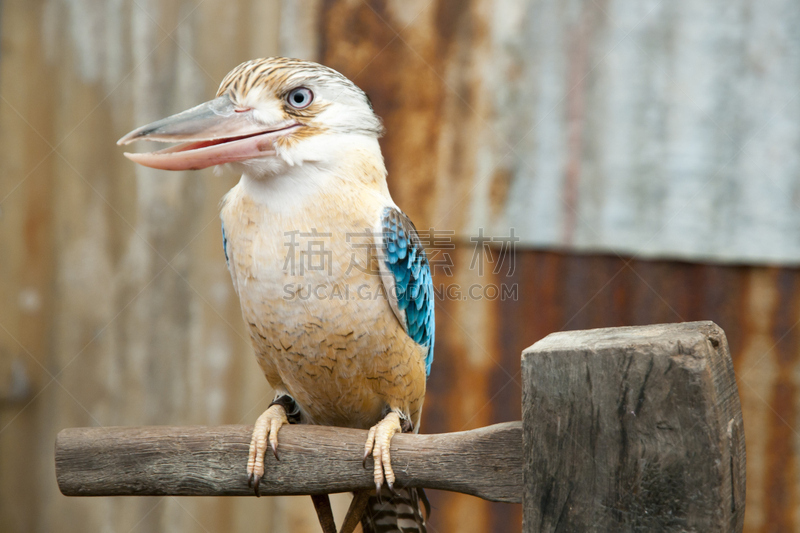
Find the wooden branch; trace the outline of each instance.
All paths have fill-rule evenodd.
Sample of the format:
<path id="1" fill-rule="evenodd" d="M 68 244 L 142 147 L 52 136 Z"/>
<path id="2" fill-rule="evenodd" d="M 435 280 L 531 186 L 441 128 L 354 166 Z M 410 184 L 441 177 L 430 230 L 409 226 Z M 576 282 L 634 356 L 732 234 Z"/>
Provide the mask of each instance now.
<path id="1" fill-rule="evenodd" d="M 164 495 L 199 496 L 224 495 L 254 495 L 244 475 L 252 426 L 188 427 L 148 427 L 71 428 L 60 431 L 56 441 L 56 476 L 61 493 L 71 496 Z M 465 432 L 429 435 L 398 434 L 392 440 L 391 453 L 398 486 L 425 487 L 466 493 L 494 501 L 521 503 L 522 485 L 522 430 L 520 422 L 496 425 Z M 266 473 L 260 485 L 260 495 L 276 495 L 332 493 L 374 488 L 371 463 L 364 470 L 362 460 L 367 431 L 315 426 L 285 426 L 280 430 L 279 461 L 270 453 L 266 453 Z"/>
<path id="2" fill-rule="evenodd" d="M 692 323 L 554 333 L 523 352 L 524 533 L 588 531 L 638 532 L 643 531 L 694 531 L 726 533 L 742 531 L 745 499 L 745 458 L 742 413 L 725 333 L 712 322 Z"/>

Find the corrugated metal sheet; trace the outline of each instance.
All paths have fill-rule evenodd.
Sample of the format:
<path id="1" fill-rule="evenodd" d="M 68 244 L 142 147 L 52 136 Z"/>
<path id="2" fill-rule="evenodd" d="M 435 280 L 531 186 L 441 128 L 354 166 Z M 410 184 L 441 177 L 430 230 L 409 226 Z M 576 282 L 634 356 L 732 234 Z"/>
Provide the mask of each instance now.
<path id="1" fill-rule="evenodd" d="M 421 227 L 457 231 L 453 277 L 437 272 L 436 283 L 466 287 L 502 283 L 517 288 L 517 297 L 502 300 L 452 293 L 437 305 L 437 349 L 422 429 L 427 432 L 459 430 L 520 418 L 519 353 L 552 330 L 704 319 L 716 320 L 728 334 L 740 383 L 748 447 L 747 531 L 798 531 L 798 374 L 800 271 L 789 268 L 721 266 L 516 250 L 514 271 L 478 271 L 466 236 L 481 225 L 504 237 L 513 225 L 528 245 L 585 247 L 612 246 L 641 253 L 677 253 L 676 241 L 696 257 L 720 257 L 795 261 L 793 165 L 794 104 L 785 79 L 795 75 L 794 4 L 787 2 L 576 2 L 415 0 L 410 2 L 302 1 L 8 0 L 2 3 L 0 66 L 0 426 L 0 531 L 232 531 L 302 532 L 316 530 L 309 499 L 67 499 L 56 492 L 51 445 L 59 428 L 93 425 L 252 423 L 271 397 L 252 355 L 221 252 L 216 203 L 236 178 L 209 173 L 166 175 L 130 165 L 112 143 L 130 128 L 209 98 L 224 73 L 243 59 L 274 54 L 313 56 L 346 73 L 369 92 L 390 133 L 383 142 L 395 199 Z M 513 531 L 519 529 L 520 509 L 436 492 L 431 531 Z M 737 158 L 703 189 L 693 180 L 735 154 Z M 521 141 L 515 155 L 505 143 Z M 591 241 L 591 229 L 608 240 Z"/>
<path id="2" fill-rule="evenodd" d="M 418 219 L 474 236 L 480 226 L 501 234 L 513 226 L 526 246 L 626 253 L 645 256 L 733 262 L 798 264 L 800 257 L 800 155 L 800 101 L 797 90 L 800 80 L 800 5 L 789 1 L 535 0 L 473 1 L 467 2 L 327 2 L 323 11 L 323 60 L 357 80 L 371 94 L 389 129 L 387 158 L 401 205 L 414 205 Z"/>

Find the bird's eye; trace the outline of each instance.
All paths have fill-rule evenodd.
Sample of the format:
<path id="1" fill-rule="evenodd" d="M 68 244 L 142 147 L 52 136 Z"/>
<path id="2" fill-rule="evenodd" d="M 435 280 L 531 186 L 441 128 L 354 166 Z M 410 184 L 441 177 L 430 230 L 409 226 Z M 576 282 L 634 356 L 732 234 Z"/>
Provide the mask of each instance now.
<path id="1" fill-rule="evenodd" d="M 313 100 L 313 92 L 304 86 L 291 90 L 287 96 L 288 103 L 293 107 L 297 109 L 302 109 L 308 107 Z"/>

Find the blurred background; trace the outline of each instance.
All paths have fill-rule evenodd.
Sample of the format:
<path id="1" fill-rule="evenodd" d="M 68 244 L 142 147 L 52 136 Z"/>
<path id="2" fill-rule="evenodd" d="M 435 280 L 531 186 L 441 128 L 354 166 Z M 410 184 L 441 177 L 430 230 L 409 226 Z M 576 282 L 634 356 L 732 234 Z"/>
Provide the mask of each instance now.
<path id="1" fill-rule="evenodd" d="M 430 249 L 437 287 L 454 288 L 437 302 L 437 339 L 422 432 L 458 431 L 520 418 L 520 352 L 552 331 L 711 319 L 728 334 L 744 412 L 748 458 L 746 532 L 800 532 L 800 394 L 800 3 L 790 0 L 1 0 L 0 10 L 0 532 L 319 532 L 309 498 L 65 498 L 56 488 L 53 455 L 54 436 L 64 427 L 161 424 L 252 424 L 272 397 L 253 356 L 224 261 L 216 206 L 238 177 L 210 172 L 166 173 L 133 165 L 113 143 L 128 130 L 210 99 L 224 75 L 238 63 L 254 57 L 283 55 L 315 60 L 340 70 L 368 93 L 389 131 L 382 142 L 393 196 L 421 230 L 435 229 Z M 519 532 L 521 506 L 493 504 L 471 497 L 432 491 L 431 532 Z"/>

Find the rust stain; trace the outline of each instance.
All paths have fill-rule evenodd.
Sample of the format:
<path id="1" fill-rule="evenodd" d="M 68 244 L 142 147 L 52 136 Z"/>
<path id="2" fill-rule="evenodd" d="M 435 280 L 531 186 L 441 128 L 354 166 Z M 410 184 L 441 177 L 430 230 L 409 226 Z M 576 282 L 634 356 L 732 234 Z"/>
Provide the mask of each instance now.
<path id="1" fill-rule="evenodd" d="M 589 28 L 586 8 L 582 14 L 581 21 L 570 38 L 567 95 L 567 159 L 565 173 L 563 198 L 565 219 L 563 229 L 562 242 L 568 245 L 572 243 L 577 219 L 579 182 L 583 155 L 583 137 L 584 133 L 586 85 L 589 36 Z"/>
<path id="2" fill-rule="evenodd" d="M 25 210 L 26 215 L 24 227 L 24 240 L 27 258 L 33 266 L 42 262 L 41 254 L 48 251 L 47 241 L 49 224 L 49 220 L 51 215 L 51 209 L 49 203 L 45 200 L 49 191 L 45 182 L 43 187 L 37 187 L 29 197 L 27 206 Z M 37 184 L 44 180 L 37 180 Z M 43 188 L 44 191 L 38 190 Z"/>
<path id="3" fill-rule="evenodd" d="M 581 171 L 584 158 L 584 146 L 586 110 L 586 100 L 591 73 L 593 68 L 590 62 L 591 51 L 589 46 L 594 40 L 594 33 L 600 29 L 599 21 L 603 19 L 607 8 L 605 0 L 601 5 L 594 3 L 586 3 L 581 13 L 579 22 L 569 37 L 568 50 L 568 81 L 566 99 L 567 127 L 567 158 L 565 170 L 563 198 L 564 206 L 564 222 L 561 242 L 568 247 L 573 241 L 577 220 Z"/>
<path id="4" fill-rule="evenodd" d="M 502 214 L 506 207 L 509 190 L 513 177 L 512 172 L 506 168 L 497 168 L 491 178 L 489 190 L 489 206 L 492 217 L 497 218 Z"/>
<path id="5" fill-rule="evenodd" d="M 487 48 L 487 23 L 484 15 L 480 12 L 481 4 L 473 1 L 463 2 L 449 0 L 438 4 L 436 15 L 436 31 L 439 35 L 440 48 L 439 53 L 443 65 L 438 68 L 439 76 L 447 79 L 439 120 L 442 124 L 438 143 L 439 171 L 437 192 L 436 217 L 432 222 L 448 229 L 470 228 L 469 207 L 472 203 L 478 180 L 488 178 L 477 174 L 474 154 L 479 148 L 480 132 L 486 129 L 488 117 L 487 106 L 480 84 L 481 76 L 480 70 L 481 58 L 475 51 Z"/>
<path id="6" fill-rule="evenodd" d="M 456 181 L 446 184 L 448 198 L 465 198 L 469 196 L 473 171 L 470 160 L 474 139 L 475 102 L 478 92 L 472 79 L 448 80 L 448 73 L 455 63 L 460 67 L 470 60 L 458 51 L 467 50 L 486 32 L 483 22 L 475 18 L 472 2 L 441 0 L 428 5 L 409 23 L 396 20 L 384 1 L 352 2 L 329 0 L 322 4 L 321 16 L 320 61 L 348 76 L 370 96 L 377 114 L 384 120 L 387 133 L 381 143 L 387 165 L 389 186 L 395 200 L 421 229 L 442 222 L 435 218 L 438 176 L 442 169 L 440 149 L 443 122 L 454 132 L 445 163 L 446 173 Z M 465 209 L 453 209 L 450 215 L 463 218 Z"/>
<path id="7" fill-rule="evenodd" d="M 387 132 L 381 144 L 389 173 L 389 185 L 395 200 L 420 228 L 425 228 L 432 208 L 437 143 L 443 86 L 434 72 L 440 65 L 435 50 L 436 39 L 433 32 L 416 32 L 417 39 L 409 36 L 411 29 L 403 30 L 403 26 L 392 17 L 384 2 L 358 2 L 326 1 L 322 7 L 321 20 L 320 58 L 321 62 L 343 73 L 363 89 L 370 97 L 377 114 L 383 119 Z M 420 16 L 415 24 L 422 24 L 426 17 Z"/>
<path id="8" fill-rule="evenodd" d="M 465 2 L 460 0 L 440 0 L 436 2 L 435 19 L 435 28 L 439 36 L 437 52 L 440 57 L 447 57 L 451 52 L 451 46 L 457 37 L 459 29 L 463 27 L 467 20 L 471 11 L 473 0 Z"/>
<path id="9" fill-rule="evenodd" d="M 769 518 L 762 526 L 761 532 L 788 532 L 797 530 L 795 511 L 797 496 L 797 480 L 796 431 L 794 427 L 798 418 L 796 375 L 800 358 L 800 333 L 796 327 L 800 312 L 800 281 L 795 273 L 782 270 L 776 273 L 775 281 L 778 288 L 779 299 L 772 322 L 772 336 L 775 341 L 773 352 L 778 371 L 768 400 L 770 407 L 769 433 L 767 437 L 766 476 L 767 482 L 764 515 Z"/>
<path id="10" fill-rule="evenodd" d="M 774 358 L 770 357 L 775 345 L 772 328 L 772 322 L 780 298 L 776 281 L 777 268 L 755 267 L 749 268 L 744 286 L 746 293 L 746 309 L 740 324 L 744 332 L 742 345 L 737 348 L 732 346 L 733 353 L 740 352 L 738 359 L 741 365 L 736 367 L 743 413 L 747 455 L 747 484 L 745 524 L 745 532 L 759 531 L 768 520 L 765 501 L 768 496 L 767 463 L 771 408 L 766 399 L 771 396 L 772 387 L 776 379 L 777 369 Z"/>

